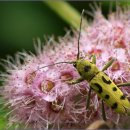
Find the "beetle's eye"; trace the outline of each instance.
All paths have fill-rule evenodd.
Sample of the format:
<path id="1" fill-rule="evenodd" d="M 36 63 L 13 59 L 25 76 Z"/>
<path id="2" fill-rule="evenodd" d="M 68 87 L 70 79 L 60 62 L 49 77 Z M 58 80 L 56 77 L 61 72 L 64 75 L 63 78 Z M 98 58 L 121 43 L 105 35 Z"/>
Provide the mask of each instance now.
<path id="1" fill-rule="evenodd" d="M 75 63 L 73 65 L 76 69 L 76 63 Z"/>

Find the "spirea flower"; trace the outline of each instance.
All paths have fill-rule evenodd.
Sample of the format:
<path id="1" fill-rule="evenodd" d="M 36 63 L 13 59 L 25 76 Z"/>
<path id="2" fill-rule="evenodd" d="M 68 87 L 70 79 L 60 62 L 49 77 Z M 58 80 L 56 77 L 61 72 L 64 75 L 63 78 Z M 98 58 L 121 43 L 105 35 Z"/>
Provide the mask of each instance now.
<path id="1" fill-rule="evenodd" d="M 71 36 L 68 32 L 63 38 L 59 37 L 58 43 L 51 38 L 43 48 L 42 45 L 36 47 L 37 55 L 29 54 L 25 52 L 16 54 L 16 58 L 15 63 L 9 59 L 5 61 L 6 63 L 5 67 L 7 72 L 6 74 L 1 73 L 1 77 L 4 81 L 3 85 L 4 89 L 3 94 L 7 105 L 11 110 L 9 113 L 9 127 L 13 124 L 18 123 L 23 124 L 24 128 L 35 128 L 39 129 L 46 128 L 84 128 L 97 119 L 101 119 L 101 101 L 98 97 L 94 91 L 91 95 L 90 108 L 86 110 L 86 99 L 88 92 L 89 88 L 89 84 L 85 81 L 74 85 L 69 85 L 66 81 L 72 80 L 80 77 L 76 69 L 71 64 L 67 64 L 61 63 L 62 64 L 53 65 L 58 62 L 71 61 L 76 60 L 77 52 L 78 32 L 74 30 L 74 36 Z M 96 10 L 98 11 L 94 14 L 94 19 L 92 23 L 81 31 L 80 44 L 80 50 L 81 54 L 85 59 L 90 60 L 90 56 L 95 53 L 97 61 L 96 65 L 101 70 L 105 63 L 106 63 L 113 57 L 117 59 L 112 66 L 105 71 L 108 75 L 115 83 L 119 83 L 126 82 L 130 81 L 130 69 L 129 65 L 130 59 L 130 19 L 128 14 L 129 10 L 122 11 L 110 14 L 109 18 L 107 19 L 103 16 L 100 10 Z M 121 120 L 125 119 L 124 115 L 120 118 L 110 107 L 105 106 L 108 119 L 112 120 L 113 122 L 117 123 Z M 124 94 L 128 96 L 130 92 L 130 87 L 123 87 L 122 90 Z M 53 66 L 43 67 L 48 65 L 51 65 Z M 38 39 L 39 43 L 42 42 Z"/>

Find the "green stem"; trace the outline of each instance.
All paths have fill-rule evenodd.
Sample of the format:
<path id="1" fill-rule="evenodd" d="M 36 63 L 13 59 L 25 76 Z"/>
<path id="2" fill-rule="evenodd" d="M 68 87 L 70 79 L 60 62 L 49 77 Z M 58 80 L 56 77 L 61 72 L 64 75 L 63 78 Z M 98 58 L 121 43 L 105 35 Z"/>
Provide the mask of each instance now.
<path id="1" fill-rule="evenodd" d="M 73 28 L 79 29 L 81 14 L 74 8 L 69 4 L 67 2 L 60 0 L 55 1 L 51 0 L 45 0 L 44 2 L 54 11 L 64 20 L 68 23 L 71 25 L 69 26 L 75 27 Z M 85 21 L 85 23 L 83 25 L 87 23 Z"/>

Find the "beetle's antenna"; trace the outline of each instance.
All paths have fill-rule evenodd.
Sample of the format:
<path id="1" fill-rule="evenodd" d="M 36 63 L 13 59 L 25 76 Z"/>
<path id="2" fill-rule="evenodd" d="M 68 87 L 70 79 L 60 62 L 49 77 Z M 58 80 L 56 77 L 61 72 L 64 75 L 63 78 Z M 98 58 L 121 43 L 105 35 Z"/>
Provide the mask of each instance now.
<path id="1" fill-rule="evenodd" d="M 45 66 L 37 68 L 39 69 L 37 70 L 44 68 L 52 66 L 63 63 L 69 64 L 73 64 L 75 62 L 73 61 L 69 62 L 59 62 Z M 36 72 L 38 70 L 33 71 Z"/>
<path id="2" fill-rule="evenodd" d="M 79 45 L 81 34 L 81 30 L 82 22 L 84 11 L 84 10 L 83 8 L 81 15 L 80 26 L 79 30 L 78 43 L 78 48 L 77 59 L 79 59 L 80 52 Z"/>

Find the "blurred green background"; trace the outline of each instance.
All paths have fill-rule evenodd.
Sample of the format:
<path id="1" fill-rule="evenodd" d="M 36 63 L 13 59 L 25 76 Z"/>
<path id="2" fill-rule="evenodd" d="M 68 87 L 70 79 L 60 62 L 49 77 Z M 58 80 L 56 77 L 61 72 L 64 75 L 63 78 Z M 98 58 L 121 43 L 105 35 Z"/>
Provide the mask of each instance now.
<path id="1" fill-rule="evenodd" d="M 40 38 L 43 43 L 44 41 L 44 36 L 51 36 L 53 35 L 57 37 L 58 36 L 64 36 L 66 32 L 65 29 L 70 29 L 70 25 L 67 23 L 62 19 L 42 1 L 0 1 L 0 59 L 6 58 L 7 54 L 8 55 L 14 56 L 15 53 L 23 50 L 30 51 L 34 52 L 34 47 L 33 39 L 35 39 L 38 37 Z M 69 5 L 70 4 L 75 8 L 81 13 L 82 9 L 89 10 L 91 11 L 89 4 L 94 2 L 90 1 L 68 1 Z M 104 15 L 107 16 L 107 15 L 109 11 L 109 6 L 113 3 L 109 1 L 103 2 L 100 1 Z M 4 114 L 2 110 L 2 112 L 0 112 L 0 129 L 4 128 L 4 124 L 6 124 L 5 119 L 1 118 Z M 116 7 L 114 6 L 113 6 L 113 10 Z M 115 1 L 114 0 L 113 4 L 114 5 Z"/>
<path id="2" fill-rule="evenodd" d="M 0 56 L 5 58 L 5 55 L 10 54 L 8 55 L 13 55 L 14 53 L 18 51 L 22 51 L 24 49 L 28 51 L 33 50 L 33 38 L 35 38 L 40 37 L 42 40 L 44 35 L 53 35 L 51 34 L 59 35 L 63 35 L 64 33 L 64 27 L 67 26 L 65 22 L 60 19 L 57 15 L 41 1 L 37 2 L 36 1 L 28 2 L 22 1 L 24 2 L 20 2 L 14 1 L 16 2 L 0 2 L 0 46 L 1 44 L 0 51 Z"/>
<path id="3" fill-rule="evenodd" d="M 20 51 L 25 50 L 30 51 L 30 50 L 34 52 L 33 41 L 34 38 L 35 40 L 38 36 L 43 41 L 44 41 L 44 37 L 42 36 L 49 36 L 53 35 L 58 36 L 62 36 L 66 33 L 65 28 L 69 29 L 70 25 L 64 21 L 54 12 L 43 2 L 41 1 L 27 1 L 29 2 L 21 1 L 10 2 L 8 1 L 1 1 L 0 4 L 0 54 L 0 58 L 5 58 L 7 54 L 8 55 L 13 55 L 18 51 Z M 69 1 L 70 4 L 74 7 L 80 12 L 81 12 L 83 8 L 87 10 L 90 10 L 89 4 L 93 2 L 85 1 Z M 105 14 L 108 10 L 106 8 L 109 3 L 110 2 L 105 2 L 105 4 L 103 4 L 104 10 L 105 8 Z"/>

